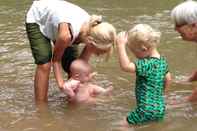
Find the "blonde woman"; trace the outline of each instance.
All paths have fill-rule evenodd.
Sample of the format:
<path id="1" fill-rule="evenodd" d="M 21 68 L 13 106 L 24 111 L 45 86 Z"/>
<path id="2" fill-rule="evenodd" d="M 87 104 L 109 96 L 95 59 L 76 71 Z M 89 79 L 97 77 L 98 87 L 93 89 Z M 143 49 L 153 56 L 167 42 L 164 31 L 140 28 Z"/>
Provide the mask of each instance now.
<path id="1" fill-rule="evenodd" d="M 62 75 L 62 73 L 61 64 L 68 73 L 70 64 L 77 56 L 77 52 L 76 45 L 80 43 L 84 43 L 85 47 L 82 52 L 80 58 L 88 62 L 92 54 L 100 55 L 101 54 L 110 54 L 112 49 L 115 36 L 115 29 L 111 24 L 103 22 L 100 16 L 91 16 L 84 10 L 78 6 L 63 0 L 35 0 L 28 11 L 26 17 L 26 28 L 27 34 L 30 44 L 33 56 L 35 60 L 36 67 L 34 83 L 35 94 L 35 98 L 36 102 L 47 102 L 48 98 L 48 91 L 49 77 L 52 65 L 53 69 L 58 86 L 63 92 L 64 88 L 64 81 Z M 51 45 L 52 42 L 54 45 L 54 49 Z"/>
<path id="2" fill-rule="evenodd" d="M 160 32 L 155 31 L 153 28 L 148 25 L 144 24 L 138 24 L 128 31 L 128 33 L 122 32 L 118 35 L 117 40 L 117 44 L 119 60 L 121 69 L 127 72 L 136 74 L 136 86 L 135 90 L 137 107 L 133 111 L 129 112 L 126 118 L 122 123 L 124 127 L 128 127 L 130 125 L 138 125 L 146 123 L 153 121 L 158 121 L 163 119 L 165 112 L 164 89 L 168 87 L 171 78 L 170 74 L 168 70 L 168 65 L 166 59 L 160 55 L 157 49 L 157 45 L 159 44 L 160 38 Z M 131 62 L 129 59 L 125 49 L 126 43 L 132 53 L 138 58 L 135 62 Z"/>
<path id="3" fill-rule="evenodd" d="M 188 0 L 180 4 L 175 7 L 174 8 L 171 13 L 171 16 L 175 24 L 175 30 L 180 33 L 180 34 L 183 39 L 183 40 L 197 42 L 197 3 L 196 1 Z M 188 100 L 191 101 L 197 101 L 197 87 L 193 92 L 191 96 L 188 97 Z M 189 77 L 188 81 L 196 81 L 197 79 L 197 71 L 194 71 L 190 77 Z"/>

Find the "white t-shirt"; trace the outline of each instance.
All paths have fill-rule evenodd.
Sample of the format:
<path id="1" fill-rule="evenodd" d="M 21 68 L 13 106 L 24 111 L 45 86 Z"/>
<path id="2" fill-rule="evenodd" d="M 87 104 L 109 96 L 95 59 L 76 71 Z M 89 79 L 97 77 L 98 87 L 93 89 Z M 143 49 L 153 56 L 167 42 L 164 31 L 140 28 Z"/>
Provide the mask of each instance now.
<path id="1" fill-rule="evenodd" d="M 65 22 L 70 24 L 71 25 L 72 35 L 73 35 L 73 39 L 71 43 L 76 39 L 79 34 L 81 27 L 83 23 L 89 21 L 90 16 L 89 15 L 87 12 L 78 6 L 63 0 L 36 0 L 38 1 L 34 1 L 26 16 L 26 23 L 37 23 L 40 27 L 40 29 L 43 34 L 43 35 L 52 40 L 56 40 L 58 29 L 58 24 Z"/>

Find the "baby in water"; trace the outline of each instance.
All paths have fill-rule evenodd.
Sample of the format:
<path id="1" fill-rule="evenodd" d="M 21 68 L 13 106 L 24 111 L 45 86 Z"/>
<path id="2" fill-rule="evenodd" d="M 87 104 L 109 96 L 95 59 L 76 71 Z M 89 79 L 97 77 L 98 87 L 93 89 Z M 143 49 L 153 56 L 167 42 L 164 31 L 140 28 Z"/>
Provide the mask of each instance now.
<path id="1" fill-rule="evenodd" d="M 111 86 L 107 88 L 106 89 L 99 86 L 91 83 L 91 80 L 94 75 L 95 75 L 92 71 L 92 69 L 90 65 L 86 62 L 80 59 L 76 59 L 78 60 L 73 61 L 70 67 L 70 79 L 65 83 L 66 85 L 64 90 L 65 90 L 69 98 L 69 102 L 74 103 L 95 103 L 97 99 L 96 100 L 96 96 L 103 94 L 110 94 L 111 90 L 112 92 L 113 87 Z"/>

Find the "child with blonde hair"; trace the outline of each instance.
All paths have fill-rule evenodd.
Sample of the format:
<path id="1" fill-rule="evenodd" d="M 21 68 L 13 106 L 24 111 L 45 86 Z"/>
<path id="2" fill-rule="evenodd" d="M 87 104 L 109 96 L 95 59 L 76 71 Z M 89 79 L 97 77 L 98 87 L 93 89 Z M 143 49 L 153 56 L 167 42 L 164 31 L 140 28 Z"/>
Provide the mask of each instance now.
<path id="1" fill-rule="evenodd" d="M 127 127 L 130 125 L 138 125 L 153 121 L 157 121 L 163 119 L 165 112 L 164 91 L 169 84 L 171 77 L 168 69 L 168 65 L 166 59 L 158 53 L 157 46 L 160 41 L 160 37 L 161 33 L 156 31 L 148 25 L 144 24 L 138 24 L 126 33 L 127 32 L 122 32 L 118 34 L 117 41 L 117 46 L 120 65 L 123 70 L 127 72 L 136 74 L 136 88 L 135 86 L 136 102 L 137 106 L 134 111 L 128 113 L 127 117 L 124 120 L 122 124 Z M 131 62 L 129 59 L 125 49 L 126 43 L 132 53 L 138 58 L 135 62 Z"/>

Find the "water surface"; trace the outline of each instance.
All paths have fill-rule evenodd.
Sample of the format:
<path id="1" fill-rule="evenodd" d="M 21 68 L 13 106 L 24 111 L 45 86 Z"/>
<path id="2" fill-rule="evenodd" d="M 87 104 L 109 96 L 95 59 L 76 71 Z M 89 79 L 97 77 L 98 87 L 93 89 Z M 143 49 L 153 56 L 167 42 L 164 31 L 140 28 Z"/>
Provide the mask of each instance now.
<path id="1" fill-rule="evenodd" d="M 30 0 L 20 0 L 20 2 L 11 0 L 0 0 L 0 66 L 1 64 L 0 73 L 0 131 L 52 131 L 56 130 L 61 131 L 111 131 L 116 130 L 116 122 L 125 117 L 128 111 L 135 107 L 134 84 L 135 77 L 120 70 L 117 58 L 116 51 L 109 62 L 102 62 L 95 57 L 90 60 L 98 75 L 96 79 L 99 85 L 106 87 L 111 82 L 115 88 L 111 97 L 104 98 L 107 102 L 100 102 L 92 106 L 70 106 L 66 103 L 64 95 L 59 92 L 52 74 L 50 80 L 49 99 L 48 108 L 38 108 L 34 105 L 33 82 L 33 78 L 35 67 L 26 35 L 24 24 L 25 15 L 32 1 Z M 170 10 L 180 1 L 176 0 L 167 0 L 163 1 L 153 0 L 126 0 L 122 1 L 116 0 L 96 0 L 92 1 L 84 0 L 69 0 L 79 5 L 91 14 L 99 14 L 103 15 L 104 20 L 111 22 L 116 27 L 118 32 L 124 30 L 131 28 L 134 24 L 141 23 L 145 23 L 149 24 L 162 32 L 162 39 L 159 48 L 161 54 L 167 57 L 170 67 L 170 71 L 174 78 L 174 82 L 166 94 L 167 106 L 167 111 L 165 120 L 159 123 L 153 123 L 134 129 L 137 131 L 151 131 L 155 130 L 164 131 L 195 131 L 197 127 L 197 107 L 195 103 L 191 103 L 183 102 L 183 98 L 191 93 L 192 89 L 196 86 L 197 88 L 197 83 L 176 83 L 186 78 L 197 66 L 197 45 L 194 43 L 184 42 L 174 30 L 174 26 L 170 18 Z M 135 58 L 130 53 L 131 59 Z"/>

